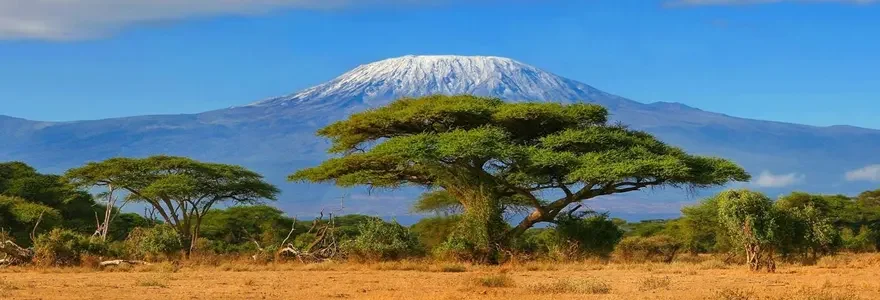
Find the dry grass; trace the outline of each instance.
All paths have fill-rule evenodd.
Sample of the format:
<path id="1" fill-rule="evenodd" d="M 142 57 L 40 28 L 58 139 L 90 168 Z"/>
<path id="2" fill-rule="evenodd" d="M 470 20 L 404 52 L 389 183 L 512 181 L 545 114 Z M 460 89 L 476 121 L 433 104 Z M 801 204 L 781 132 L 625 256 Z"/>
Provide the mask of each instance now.
<path id="1" fill-rule="evenodd" d="M 448 265 L 444 265 L 439 268 L 440 273 L 441 272 L 452 273 L 457 273 L 466 272 L 468 268 L 463 265 L 455 264 L 450 264 Z"/>
<path id="2" fill-rule="evenodd" d="M 167 288 L 170 280 L 168 277 L 158 276 L 150 276 L 152 277 L 143 278 L 136 281 L 136 286 L 145 287 Z"/>
<path id="3" fill-rule="evenodd" d="M 650 291 L 660 289 L 669 289 L 671 284 L 671 280 L 668 276 L 664 277 L 656 277 L 652 276 L 650 277 L 644 278 L 639 281 L 639 291 Z"/>
<path id="4" fill-rule="evenodd" d="M 531 286 L 531 290 L 540 294 L 607 294 L 611 292 L 611 286 L 607 283 L 591 279 L 571 280 L 573 279 L 562 279 L 553 282 L 542 284 L 538 284 Z"/>
<path id="5" fill-rule="evenodd" d="M 728 265 L 717 259 L 695 257 L 669 264 L 628 264 L 586 261 L 564 263 L 550 262 L 525 262 L 500 266 L 491 266 L 410 261 L 365 264 L 332 262 L 304 265 L 297 262 L 281 263 L 257 263 L 242 261 L 220 263 L 207 259 L 200 262 L 162 263 L 145 266 L 123 266 L 100 269 L 88 268 L 51 268 L 13 267 L 0 269 L 0 299 L 336 299 L 340 298 L 359 299 L 554 299 L 712 299 L 733 300 L 756 299 L 781 300 L 835 300 L 880 299 L 880 282 L 876 279 L 880 269 L 880 253 L 832 256 L 821 260 L 814 266 L 785 264 L 774 274 L 749 272 L 743 265 Z"/>
<path id="6" fill-rule="evenodd" d="M 714 295 L 716 299 L 723 300 L 747 300 L 756 299 L 754 292 L 740 288 L 725 288 L 718 291 Z"/>
<path id="7" fill-rule="evenodd" d="M 475 277 L 474 282 L 479 286 L 491 288 L 507 288 L 515 286 L 515 281 L 510 277 L 506 274 L 493 274 L 485 276 L 476 278 Z"/>

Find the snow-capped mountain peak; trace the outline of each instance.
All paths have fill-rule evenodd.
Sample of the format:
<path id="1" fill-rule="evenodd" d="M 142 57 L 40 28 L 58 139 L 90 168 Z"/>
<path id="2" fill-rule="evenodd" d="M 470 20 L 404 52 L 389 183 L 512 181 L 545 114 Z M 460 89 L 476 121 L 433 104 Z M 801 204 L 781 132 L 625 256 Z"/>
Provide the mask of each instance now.
<path id="1" fill-rule="evenodd" d="M 469 94 L 495 97 L 516 101 L 559 101 L 566 102 L 574 100 L 597 102 L 615 106 L 619 104 L 610 102 L 629 102 L 629 100 L 605 93 L 585 84 L 564 78 L 509 58 L 489 56 L 426 55 L 422 56 L 409 55 L 388 59 L 360 66 L 328 82 L 291 95 L 265 100 L 252 104 L 252 106 L 301 105 L 342 107 L 352 105 L 378 106 L 400 97 L 415 97 L 436 94 Z M 321 103 L 312 103 L 320 99 Z"/>

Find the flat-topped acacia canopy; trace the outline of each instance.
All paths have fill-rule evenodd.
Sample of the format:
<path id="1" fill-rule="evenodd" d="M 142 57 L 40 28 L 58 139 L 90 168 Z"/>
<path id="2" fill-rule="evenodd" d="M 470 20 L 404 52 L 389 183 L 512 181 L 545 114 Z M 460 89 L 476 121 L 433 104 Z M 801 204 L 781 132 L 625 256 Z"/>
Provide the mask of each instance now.
<path id="1" fill-rule="evenodd" d="M 725 159 L 691 155 L 678 148 L 667 145 L 647 133 L 608 123 L 608 110 L 595 104 L 511 103 L 496 99 L 463 95 L 455 96 L 436 95 L 422 98 L 403 98 L 383 107 L 361 112 L 321 129 L 318 134 L 332 140 L 331 152 L 341 156 L 329 159 L 318 166 L 298 171 L 288 178 L 294 181 L 332 182 L 340 186 L 366 185 L 373 187 L 393 188 L 408 185 L 443 188 L 459 200 L 465 208 L 465 217 L 479 215 L 483 220 L 470 230 L 487 230 L 482 242 L 491 244 L 519 234 L 539 222 L 550 222 L 568 205 L 599 196 L 627 192 L 654 186 L 684 186 L 696 188 L 722 185 L 731 181 L 747 181 L 750 177 L 741 167 Z M 533 210 L 519 225 L 508 230 L 494 223 L 501 221 L 500 202 L 506 198 L 517 198 L 529 203 Z M 558 190 L 563 196 L 557 199 L 544 199 L 538 196 L 545 190 Z"/>

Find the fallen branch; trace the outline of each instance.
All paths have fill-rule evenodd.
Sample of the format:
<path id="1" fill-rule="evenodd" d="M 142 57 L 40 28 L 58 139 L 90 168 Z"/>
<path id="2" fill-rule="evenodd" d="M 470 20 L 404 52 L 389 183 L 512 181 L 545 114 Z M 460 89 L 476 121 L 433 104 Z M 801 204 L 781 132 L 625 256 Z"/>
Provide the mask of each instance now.
<path id="1" fill-rule="evenodd" d="M 112 260 L 110 261 L 105 261 L 100 263 L 100 266 L 104 267 L 105 266 L 111 266 L 109 265 L 117 266 L 122 264 L 141 265 L 150 265 L 150 263 L 144 261 L 132 260 Z"/>
<path id="2" fill-rule="evenodd" d="M 21 264 L 28 263 L 32 261 L 34 255 L 33 251 L 29 249 L 23 248 L 19 246 L 13 242 L 8 240 L 6 241 L 0 242 L 0 253 L 6 254 L 6 258 L 4 258 L 2 264 Z"/>

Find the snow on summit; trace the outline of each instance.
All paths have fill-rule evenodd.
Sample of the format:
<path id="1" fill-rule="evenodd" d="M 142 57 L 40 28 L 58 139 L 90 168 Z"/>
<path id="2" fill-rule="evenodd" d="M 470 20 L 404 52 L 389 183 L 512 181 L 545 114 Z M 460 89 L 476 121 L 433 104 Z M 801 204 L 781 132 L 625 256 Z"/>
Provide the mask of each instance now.
<path id="1" fill-rule="evenodd" d="M 251 105 L 256 106 L 295 105 L 342 106 L 364 104 L 370 106 L 378 106 L 401 97 L 414 97 L 438 94 L 469 94 L 494 97 L 511 100 L 550 101 L 560 101 L 565 102 L 575 100 L 614 99 L 619 101 L 624 99 L 603 92 L 585 84 L 564 78 L 509 58 L 489 56 L 463 56 L 441 55 L 419 56 L 410 55 L 384 60 L 360 66 L 326 83 L 305 90 L 295 94 L 266 100 Z M 318 100 L 322 103 L 310 103 Z"/>

